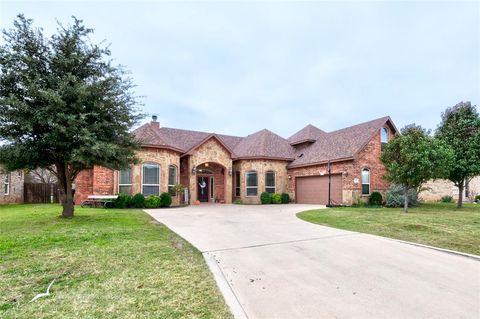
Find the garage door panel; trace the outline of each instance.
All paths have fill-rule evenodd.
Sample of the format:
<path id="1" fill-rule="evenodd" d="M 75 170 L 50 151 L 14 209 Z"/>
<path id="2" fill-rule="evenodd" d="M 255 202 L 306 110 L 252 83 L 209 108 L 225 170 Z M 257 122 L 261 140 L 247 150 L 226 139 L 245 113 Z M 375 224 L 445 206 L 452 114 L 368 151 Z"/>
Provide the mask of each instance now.
<path id="1" fill-rule="evenodd" d="M 328 188 L 329 176 L 312 176 L 308 177 L 296 177 L 296 199 L 297 203 L 316 204 L 320 204 L 324 205 L 328 204 Z M 331 176 L 331 204 L 342 204 L 342 178 L 340 174 Z"/>

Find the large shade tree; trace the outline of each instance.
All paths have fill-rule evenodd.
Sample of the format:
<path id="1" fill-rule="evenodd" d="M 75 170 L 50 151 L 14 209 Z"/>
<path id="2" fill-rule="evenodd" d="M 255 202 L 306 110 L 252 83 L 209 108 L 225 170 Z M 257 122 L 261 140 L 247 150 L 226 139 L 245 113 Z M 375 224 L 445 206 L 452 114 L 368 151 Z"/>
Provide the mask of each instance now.
<path id="1" fill-rule="evenodd" d="M 464 190 L 472 178 L 480 174 L 480 116 L 476 109 L 476 106 L 472 106 L 470 102 L 461 102 L 442 113 L 442 120 L 436 132 L 436 137 L 444 141 L 451 146 L 454 152 L 454 160 L 450 169 L 444 177 L 453 182 L 459 191 L 457 205 L 458 209 L 462 207 Z"/>
<path id="2" fill-rule="evenodd" d="M 384 177 L 388 180 L 396 184 L 402 185 L 404 189 L 404 211 L 408 213 L 408 190 L 415 189 L 418 193 L 421 189 L 423 184 L 429 180 L 443 176 L 448 170 L 453 157 L 453 153 L 449 146 L 444 142 L 430 136 L 428 131 L 417 125 L 411 124 L 403 128 L 400 133 L 394 136 L 385 147 L 381 155 L 381 159 L 386 169 L 386 173 Z"/>
<path id="3" fill-rule="evenodd" d="M 14 22 L 14 27 L 8 30 L 3 30 L 3 43 L 0 47 L 0 164 L 9 170 L 45 168 L 51 170 L 56 176 L 59 183 L 63 208 L 62 217 L 72 217 L 74 213 L 72 193 L 72 183 L 80 171 L 98 165 L 114 169 L 120 169 L 135 161 L 135 151 L 137 143 L 129 131 L 140 118 L 135 107 L 137 101 L 132 91 L 133 85 L 122 67 L 112 65 L 109 48 L 91 43 L 89 36 L 93 31 L 83 25 L 82 21 L 75 18 L 69 26 L 58 25 L 57 33 L 48 38 L 44 36 L 42 29 L 33 27 L 33 21 L 20 14 Z"/>

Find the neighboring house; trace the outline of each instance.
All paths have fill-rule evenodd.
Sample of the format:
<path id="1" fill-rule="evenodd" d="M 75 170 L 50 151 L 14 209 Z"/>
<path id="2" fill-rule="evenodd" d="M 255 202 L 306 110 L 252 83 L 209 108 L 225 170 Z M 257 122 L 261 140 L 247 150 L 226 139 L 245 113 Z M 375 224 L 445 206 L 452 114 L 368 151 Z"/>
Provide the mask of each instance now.
<path id="1" fill-rule="evenodd" d="M 265 129 L 245 137 L 232 136 L 178 129 L 161 127 L 154 117 L 152 122 L 146 124 L 133 131 L 142 146 L 138 154 L 141 163 L 120 172 L 97 166 L 81 172 L 76 179 L 76 194 L 75 199 L 78 204 L 89 195 L 115 194 L 119 192 L 133 194 L 140 192 L 145 195 L 158 194 L 168 191 L 172 192 L 175 184 L 180 183 L 185 186 L 190 196 L 190 201 L 232 203 L 236 198 L 247 204 L 260 204 L 260 195 L 263 191 L 280 193 L 286 192 L 299 203 L 309 203 L 328 204 L 329 177 L 328 168 L 330 162 L 331 204 L 350 204 L 357 199 L 367 199 L 373 191 L 385 192 L 389 185 L 382 177 L 385 171 L 380 159 L 382 143 L 386 143 L 397 131 L 391 119 L 386 117 L 328 133 L 309 125 L 287 139 L 281 137 Z M 180 204 L 179 196 L 173 196 L 174 204 Z"/>
<path id="2" fill-rule="evenodd" d="M 452 196 L 455 201 L 458 201 L 459 189 L 451 181 L 447 180 L 432 180 L 423 185 L 424 190 L 419 194 L 419 198 L 424 201 L 440 201 L 443 196 Z M 476 195 L 480 195 L 480 176 L 476 176 L 465 187 L 463 196 L 465 201 L 474 201 Z"/>
<path id="3" fill-rule="evenodd" d="M 24 173 L 21 171 L 5 172 L 7 171 L 0 170 L 0 204 L 11 203 L 23 203 L 24 189 Z"/>

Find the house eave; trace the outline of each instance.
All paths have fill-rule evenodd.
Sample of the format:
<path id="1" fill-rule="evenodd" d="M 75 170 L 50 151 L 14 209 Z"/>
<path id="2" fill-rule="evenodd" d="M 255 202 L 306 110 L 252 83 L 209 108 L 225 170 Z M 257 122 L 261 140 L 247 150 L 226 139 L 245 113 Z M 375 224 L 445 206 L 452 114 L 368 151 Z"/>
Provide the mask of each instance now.
<path id="1" fill-rule="evenodd" d="M 342 158 L 327 160 L 315 162 L 302 164 L 293 165 L 289 165 L 288 164 L 287 169 L 298 168 L 313 166 L 320 165 L 328 164 L 328 162 L 332 163 L 348 161 L 354 160 L 354 157 L 344 157 L 346 158 Z"/>

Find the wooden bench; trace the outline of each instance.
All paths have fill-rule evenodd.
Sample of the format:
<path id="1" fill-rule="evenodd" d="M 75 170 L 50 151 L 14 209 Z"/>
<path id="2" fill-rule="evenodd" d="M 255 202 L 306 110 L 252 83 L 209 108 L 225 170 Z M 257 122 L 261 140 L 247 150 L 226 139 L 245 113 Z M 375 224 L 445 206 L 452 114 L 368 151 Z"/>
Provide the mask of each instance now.
<path id="1" fill-rule="evenodd" d="M 89 195 L 87 200 L 83 200 L 81 203 L 81 207 L 93 207 L 97 208 L 100 207 L 109 208 L 113 208 L 114 206 L 113 201 L 119 196 L 115 195 Z"/>

